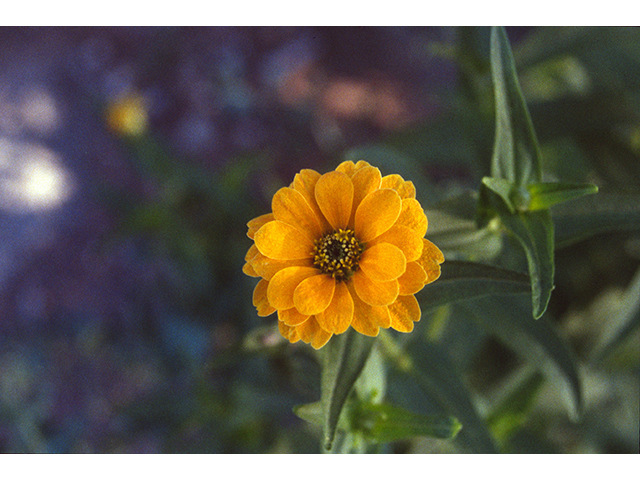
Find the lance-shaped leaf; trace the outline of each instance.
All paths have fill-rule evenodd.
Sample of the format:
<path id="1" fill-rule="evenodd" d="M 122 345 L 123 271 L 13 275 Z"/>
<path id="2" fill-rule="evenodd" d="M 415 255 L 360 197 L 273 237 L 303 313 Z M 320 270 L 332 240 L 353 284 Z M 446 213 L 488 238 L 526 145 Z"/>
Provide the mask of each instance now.
<path id="1" fill-rule="evenodd" d="M 533 211 L 538 210 L 547 209 L 552 206 L 563 202 L 598 192 L 598 186 L 591 184 L 574 184 L 557 182 L 551 183 L 536 183 L 528 185 L 527 189 L 531 197 L 529 205 L 529 210 Z"/>
<path id="2" fill-rule="evenodd" d="M 321 400 L 323 415 L 323 425 L 324 445 L 326 449 L 330 450 L 341 413 L 350 392 L 363 369 L 377 337 L 364 336 L 351 328 L 343 334 L 333 337 L 323 349 L 324 359 L 321 380 Z"/>
<path id="3" fill-rule="evenodd" d="M 495 100 L 496 130 L 491 172 L 492 176 L 482 180 L 486 190 L 482 196 L 484 210 L 498 215 L 505 227 L 518 239 L 525 251 L 528 263 L 531 283 L 533 314 L 538 319 L 545 311 L 553 288 L 554 263 L 553 252 L 553 224 L 547 210 L 531 211 L 531 194 L 527 186 L 541 183 L 540 151 L 527 106 L 519 85 L 512 53 L 504 28 L 494 27 L 491 34 L 491 66 Z"/>
<path id="4" fill-rule="evenodd" d="M 527 293 L 531 291 L 531 286 L 528 276 L 517 272 L 479 263 L 456 261 L 445 261 L 441 267 L 441 277 L 436 281 L 426 286 L 418 295 L 420 305 L 423 310 L 429 310 L 449 303 L 499 294 L 510 294 Z"/>
<path id="5" fill-rule="evenodd" d="M 491 34 L 491 69 L 494 88 L 496 124 L 495 139 L 491 172 L 492 177 L 499 178 L 509 181 L 514 188 L 525 187 L 532 183 L 537 183 L 541 181 L 540 153 L 537 140 L 526 103 L 521 91 L 510 46 L 504 28 L 500 27 L 493 27 Z"/>
<path id="6" fill-rule="evenodd" d="M 533 212 L 524 212 L 517 215 L 505 214 L 500 216 L 503 224 L 517 239 L 524 249 L 528 264 L 531 287 L 533 314 L 534 318 L 538 319 L 545 313 L 554 285 L 554 231 L 551 216 L 547 209 Z"/>

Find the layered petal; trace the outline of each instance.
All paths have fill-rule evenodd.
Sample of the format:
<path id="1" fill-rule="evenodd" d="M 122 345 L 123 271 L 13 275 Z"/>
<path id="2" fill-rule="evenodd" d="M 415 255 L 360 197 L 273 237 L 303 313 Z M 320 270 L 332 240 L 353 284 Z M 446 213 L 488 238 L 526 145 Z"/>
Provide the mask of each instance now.
<path id="1" fill-rule="evenodd" d="M 275 312 L 276 308 L 272 306 L 268 300 L 267 293 L 268 286 L 269 282 L 263 279 L 258 282 L 255 288 L 253 294 L 253 304 L 257 310 L 257 314 L 262 317 L 270 315 Z"/>
<path id="2" fill-rule="evenodd" d="M 342 229 L 346 228 L 350 217 L 353 199 L 354 187 L 350 178 L 345 173 L 335 171 L 322 175 L 315 185 L 315 198 L 320 209 L 326 219 L 334 230 Z"/>
<path id="3" fill-rule="evenodd" d="M 251 220 L 247 224 L 248 229 L 247 234 L 248 238 L 254 239 L 255 234 L 262 226 L 271 221 L 275 220 L 273 213 L 269 213 L 257 217 Z"/>
<path id="4" fill-rule="evenodd" d="M 428 278 L 424 269 L 420 266 L 418 262 L 409 262 L 407 266 L 405 273 L 398 278 L 399 288 L 399 295 L 410 295 L 419 292 L 424 286 Z"/>
<path id="5" fill-rule="evenodd" d="M 389 328 L 391 322 L 387 306 L 373 306 L 366 303 L 360 299 L 353 289 L 353 287 L 349 287 L 354 303 L 354 314 L 351 325 L 355 330 L 362 334 L 369 336 L 377 336 L 380 328 Z"/>
<path id="6" fill-rule="evenodd" d="M 353 275 L 353 284 L 356 293 L 361 300 L 370 305 L 379 306 L 389 305 L 397 298 L 399 291 L 399 285 L 396 279 L 384 282 L 375 281 L 369 278 L 363 271 L 359 270 Z"/>
<path id="7" fill-rule="evenodd" d="M 423 251 L 421 257 L 418 262 L 425 271 L 428 277 L 425 283 L 426 284 L 430 283 L 438 279 L 441 273 L 440 263 L 444 262 L 444 257 L 440 249 L 427 239 L 423 239 Z"/>
<path id="8" fill-rule="evenodd" d="M 249 276 L 256 277 L 262 276 L 256 272 L 252 264 L 252 262 L 255 257 L 259 252 L 253 243 L 245 256 L 245 261 L 248 262 L 243 265 L 243 273 Z"/>
<path id="9" fill-rule="evenodd" d="M 280 321 L 279 321 L 278 325 L 281 335 L 285 338 L 291 343 L 295 343 L 301 339 L 295 327 L 289 326 Z"/>
<path id="10" fill-rule="evenodd" d="M 298 312 L 296 308 L 293 308 L 285 310 L 278 310 L 278 318 L 280 322 L 292 327 L 299 325 L 303 323 L 309 319 L 309 315 L 303 315 Z"/>
<path id="11" fill-rule="evenodd" d="M 401 198 L 415 198 L 416 191 L 414 184 L 410 181 L 405 181 L 400 175 L 396 174 L 392 174 L 386 176 L 382 178 L 381 188 L 389 188 L 395 190 L 399 194 Z"/>
<path id="12" fill-rule="evenodd" d="M 354 192 L 352 208 L 349 222 L 349 226 L 354 226 L 355 212 L 362 201 L 367 195 L 380 188 L 381 178 L 380 169 L 367 165 L 355 171 L 351 177 L 352 182 L 354 186 Z"/>
<path id="13" fill-rule="evenodd" d="M 311 257 L 313 250 L 313 242 L 311 238 L 298 229 L 286 223 L 275 220 L 264 224 L 255 234 L 254 240 L 257 248 L 263 255 L 276 260 L 293 260 Z"/>
<path id="14" fill-rule="evenodd" d="M 260 275 L 256 272 L 255 271 L 253 267 L 250 263 L 245 263 L 242 268 L 243 273 L 251 277 L 260 277 Z"/>
<path id="15" fill-rule="evenodd" d="M 318 218 L 307 201 L 301 193 L 292 188 L 285 187 L 278 190 L 274 195 L 272 202 L 272 206 L 273 214 L 276 220 L 286 223 L 297 228 L 306 234 L 312 240 L 319 238 L 322 234 L 322 228 Z"/>
<path id="16" fill-rule="evenodd" d="M 396 225 L 404 225 L 414 230 L 421 238 L 424 237 L 427 231 L 428 223 L 427 217 L 419 202 L 412 198 L 406 198 L 402 200 L 402 207 L 401 212 L 397 220 Z"/>
<path id="17" fill-rule="evenodd" d="M 394 245 L 387 243 L 382 243 L 371 246 L 363 252 L 359 262 L 359 267 L 369 278 L 380 282 L 384 282 L 397 279 L 405 272 L 406 266 L 406 259 L 401 249 Z"/>
<path id="18" fill-rule="evenodd" d="M 322 174 L 310 169 L 303 169 L 300 173 L 296 174 L 291 186 L 303 196 L 318 218 L 325 233 L 331 228 L 320 209 L 315 198 L 315 186 Z"/>
<path id="19" fill-rule="evenodd" d="M 374 245 L 380 243 L 389 243 L 396 246 L 402 250 L 407 262 L 411 262 L 420 258 L 422 253 L 423 247 L 422 239 L 415 231 L 408 227 L 403 225 L 394 225 L 388 230 L 370 242 L 369 245 Z"/>
<path id="20" fill-rule="evenodd" d="M 294 307 L 294 292 L 301 282 L 313 276 L 318 276 L 320 272 L 316 269 L 312 267 L 291 266 L 283 269 L 274 274 L 269 283 L 267 294 L 270 304 L 278 310 L 287 310 Z"/>
<path id="21" fill-rule="evenodd" d="M 294 292 L 293 298 L 294 304 L 300 313 L 307 315 L 315 315 L 327 309 L 332 300 L 335 289 L 336 281 L 333 277 L 324 274 L 320 274 L 304 279 L 297 287 Z"/>
<path id="22" fill-rule="evenodd" d="M 401 332 L 411 332 L 414 327 L 414 323 L 419 321 L 421 317 L 421 312 L 420 307 L 416 299 L 412 294 L 407 296 L 399 296 L 395 302 L 387 307 L 388 309 L 391 322 L 391 328 Z"/>
<path id="23" fill-rule="evenodd" d="M 362 200 L 355 213 L 354 226 L 355 233 L 361 242 L 367 242 L 377 237 L 389 229 L 397 220 L 402 208 L 402 201 L 399 196 L 394 190 L 388 189 L 378 189 L 369 194 Z"/>
<path id="24" fill-rule="evenodd" d="M 360 160 L 355 163 L 350 160 L 341 162 L 335 170 L 346 174 L 351 177 L 359 170 L 370 165 L 369 163 L 363 160 Z"/>
<path id="25" fill-rule="evenodd" d="M 354 312 L 354 302 L 349 292 L 348 288 L 344 282 L 336 282 L 335 289 L 332 301 L 326 309 L 315 316 L 318 323 L 325 331 L 335 334 L 339 334 L 345 332 L 351 324 Z"/>
<path id="26" fill-rule="evenodd" d="M 318 349 L 325 345 L 331 337 L 332 334 L 322 329 L 314 317 L 312 316 L 304 323 L 295 327 L 300 339 L 306 343 L 310 343 L 313 348 Z"/>
<path id="27" fill-rule="evenodd" d="M 258 251 L 258 252 L 250 261 L 251 266 L 256 273 L 261 277 L 270 281 L 273 275 L 284 268 L 295 266 L 302 266 L 313 267 L 313 261 L 311 257 L 303 259 L 293 260 L 276 260 L 265 256 Z"/>

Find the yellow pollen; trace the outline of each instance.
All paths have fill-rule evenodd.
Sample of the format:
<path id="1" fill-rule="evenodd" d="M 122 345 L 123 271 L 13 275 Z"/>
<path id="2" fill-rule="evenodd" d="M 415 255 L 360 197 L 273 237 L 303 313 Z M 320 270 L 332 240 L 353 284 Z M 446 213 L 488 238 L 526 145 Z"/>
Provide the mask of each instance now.
<path id="1" fill-rule="evenodd" d="M 346 280 L 351 277 L 358 267 L 359 260 L 364 248 L 358 241 L 355 236 L 353 230 L 347 229 L 339 229 L 331 233 L 327 234 L 314 242 L 314 247 L 313 254 L 315 267 L 338 280 Z"/>

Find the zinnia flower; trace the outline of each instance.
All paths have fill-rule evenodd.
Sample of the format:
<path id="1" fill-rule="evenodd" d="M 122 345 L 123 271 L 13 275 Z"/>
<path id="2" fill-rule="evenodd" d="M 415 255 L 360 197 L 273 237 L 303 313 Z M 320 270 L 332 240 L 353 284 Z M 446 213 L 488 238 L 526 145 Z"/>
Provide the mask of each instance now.
<path id="1" fill-rule="evenodd" d="M 420 308 L 414 294 L 439 277 L 443 254 L 435 245 L 425 238 L 428 222 L 420 203 L 415 199 L 414 184 L 395 174 L 382 177 L 379 169 L 363 161 L 347 161 L 339 165 L 336 170 L 323 175 L 307 168 L 296 175 L 292 184 L 277 191 L 272 199 L 272 212 L 248 221 L 248 236 L 255 241 L 246 254 L 243 271 L 248 275 L 261 278 L 254 291 L 253 300 L 259 316 L 267 316 L 277 311 L 280 333 L 291 342 L 304 341 L 318 350 L 334 335 L 344 333 L 351 325 L 358 333 L 377 337 L 380 328 L 392 328 L 401 332 L 410 332 L 421 316 Z"/>

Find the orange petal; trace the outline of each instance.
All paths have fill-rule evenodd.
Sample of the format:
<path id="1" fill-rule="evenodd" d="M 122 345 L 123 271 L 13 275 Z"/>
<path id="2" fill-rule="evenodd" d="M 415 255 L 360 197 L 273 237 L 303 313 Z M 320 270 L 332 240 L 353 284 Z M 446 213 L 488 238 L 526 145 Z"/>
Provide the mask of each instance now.
<path id="1" fill-rule="evenodd" d="M 414 184 L 410 181 L 405 181 L 400 175 L 396 174 L 392 174 L 386 176 L 382 178 L 381 188 L 390 188 L 395 190 L 399 194 L 401 198 L 415 198 L 416 191 Z"/>
<path id="2" fill-rule="evenodd" d="M 245 256 L 245 261 L 250 262 L 259 252 L 255 244 L 252 244 L 248 250 Z"/>
<path id="3" fill-rule="evenodd" d="M 254 260 L 257 255 L 261 255 L 258 250 L 254 243 L 248 250 L 245 256 L 245 261 L 248 262 L 243 265 L 243 273 L 249 276 L 256 277 L 262 276 L 255 269 L 253 265 Z"/>
<path id="4" fill-rule="evenodd" d="M 254 269 L 250 263 L 245 263 L 243 266 L 242 271 L 247 275 L 253 277 L 260 277 L 260 276 Z"/>
<path id="5" fill-rule="evenodd" d="M 297 287 L 294 292 L 293 298 L 294 304 L 300 313 L 307 315 L 314 315 L 323 311 L 329 306 L 333 297 L 335 288 L 336 281 L 333 277 L 324 274 L 320 274 L 304 279 Z"/>
<path id="6" fill-rule="evenodd" d="M 269 282 L 263 279 L 258 282 L 255 288 L 253 294 L 253 304 L 257 309 L 257 315 L 264 317 L 274 313 L 275 309 L 274 307 L 270 305 L 267 295 L 267 290 Z"/>
<path id="7" fill-rule="evenodd" d="M 254 239 L 255 234 L 262 226 L 271 221 L 275 219 L 272 213 L 268 213 L 255 218 L 251 220 L 247 223 L 248 230 L 247 234 L 249 238 Z"/>
<path id="8" fill-rule="evenodd" d="M 379 328 L 387 328 L 391 325 L 387 306 L 372 306 L 362 301 L 354 291 L 353 286 L 348 286 L 354 303 L 354 314 L 351 325 L 355 330 L 362 334 L 369 336 L 377 336 L 379 332 Z"/>
<path id="9" fill-rule="evenodd" d="M 412 198 L 406 198 L 402 200 L 402 209 L 395 225 L 404 225 L 414 230 L 420 237 L 424 237 L 427 231 L 428 221 L 423 209 L 418 201 Z"/>
<path id="10" fill-rule="evenodd" d="M 303 315 L 298 312 L 296 308 L 293 308 L 285 310 L 278 310 L 278 320 L 288 326 L 295 326 L 299 325 L 303 323 L 309 319 L 309 315 Z"/>
<path id="11" fill-rule="evenodd" d="M 349 225 L 353 225 L 357 208 L 365 197 L 370 193 L 380 188 L 381 178 L 381 174 L 379 169 L 371 166 L 364 166 L 364 167 L 356 171 L 351 178 L 352 182 L 354 185 L 354 194 L 352 208 Z"/>
<path id="12" fill-rule="evenodd" d="M 315 188 L 315 197 L 320 209 L 331 226 L 335 230 L 346 228 L 349 221 L 353 199 L 354 187 L 349 177 L 345 173 L 333 171 L 325 174 L 317 181 Z"/>
<path id="13" fill-rule="evenodd" d="M 415 231 L 408 227 L 403 225 L 394 225 L 384 233 L 370 242 L 369 245 L 374 245 L 380 243 L 389 243 L 396 246 L 401 249 L 405 256 L 407 262 L 411 262 L 420 258 L 423 250 L 423 240 Z"/>
<path id="14" fill-rule="evenodd" d="M 419 321 L 421 317 L 420 307 L 416 299 L 412 294 L 407 296 L 399 296 L 397 300 L 392 304 L 388 306 L 389 313 L 391 321 L 391 328 L 401 332 L 411 332 L 414 327 L 414 323 Z"/>
<path id="15" fill-rule="evenodd" d="M 296 330 L 301 340 L 312 345 L 313 348 L 318 349 L 325 345 L 332 335 L 332 334 L 322 329 L 314 317 L 312 315 L 307 321 L 302 324 L 297 326 Z"/>
<path id="16" fill-rule="evenodd" d="M 306 197 L 308 196 L 313 197 L 314 188 L 317 181 L 321 176 L 321 174 L 311 169 L 304 169 L 294 176 L 294 180 L 292 183 L 292 187 L 301 193 Z"/>
<path id="17" fill-rule="evenodd" d="M 278 310 L 286 310 L 294 307 L 294 291 L 300 284 L 304 280 L 310 277 L 319 275 L 320 271 L 318 269 L 311 267 L 292 266 L 283 269 L 274 274 L 269 283 L 267 293 L 270 304 Z"/>
<path id="18" fill-rule="evenodd" d="M 285 268 L 295 266 L 306 266 L 310 267 L 313 266 L 313 261 L 311 257 L 305 259 L 291 260 L 276 260 L 265 256 L 258 252 L 250 261 L 251 265 L 257 274 L 264 279 L 269 280 L 279 271 Z"/>
<path id="19" fill-rule="evenodd" d="M 361 300 L 370 305 L 382 306 L 391 304 L 397 298 L 399 291 L 399 287 L 397 279 L 385 282 L 379 282 L 372 280 L 362 271 L 358 269 L 353 277 L 353 283 L 355 291 Z"/>
<path id="20" fill-rule="evenodd" d="M 315 349 L 319 349 L 325 345 L 329 341 L 333 334 L 322 329 L 321 329 L 316 332 L 311 342 L 311 346 Z"/>
<path id="21" fill-rule="evenodd" d="M 356 235 L 361 242 L 366 242 L 375 238 L 389 229 L 396 221 L 402 209 L 402 202 L 399 196 L 394 190 L 388 189 L 379 189 L 367 195 L 361 202 L 356 211 L 354 224 Z"/>
<path id="22" fill-rule="evenodd" d="M 423 239 L 423 252 L 418 262 L 426 272 L 428 278 L 425 284 L 430 283 L 438 279 L 441 273 L 440 263 L 444 262 L 444 257 L 440 249 L 427 239 Z"/>
<path id="23" fill-rule="evenodd" d="M 285 187 L 278 190 L 274 195 L 272 202 L 272 209 L 275 219 L 293 226 L 304 232 L 313 240 L 322 236 L 322 229 L 319 220 L 309 204 L 301 193 L 292 188 Z"/>
<path id="24" fill-rule="evenodd" d="M 320 210 L 320 209 L 315 198 L 315 185 L 322 174 L 310 169 L 304 169 L 297 174 L 296 174 L 292 183 L 292 187 L 297 191 L 301 193 L 320 221 L 323 228 L 323 232 L 325 233 L 331 230 L 331 227 Z"/>
<path id="25" fill-rule="evenodd" d="M 259 251 L 264 255 L 270 258 L 278 260 L 292 260 L 306 258 L 312 256 L 313 248 L 313 241 L 306 235 L 296 228 L 288 224 L 278 221 L 271 221 L 262 226 L 256 233 L 254 240 Z"/>
<path id="26" fill-rule="evenodd" d="M 355 173 L 355 164 L 353 161 L 349 160 L 348 161 L 344 161 L 337 166 L 335 170 L 344 173 L 350 177 Z"/>
<path id="27" fill-rule="evenodd" d="M 354 303 L 352 298 L 345 283 L 341 282 L 336 282 L 335 291 L 332 300 L 327 309 L 315 316 L 319 324 L 325 331 L 337 334 L 345 332 L 350 325 L 353 317 L 354 307 Z"/>
<path id="28" fill-rule="evenodd" d="M 416 293 L 423 288 L 428 277 L 424 269 L 416 262 L 411 262 L 407 264 L 405 273 L 398 278 L 399 288 L 399 295 L 411 295 Z"/>
<path id="29" fill-rule="evenodd" d="M 375 281 L 384 282 L 396 279 L 402 275 L 406 268 L 406 260 L 402 250 L 396 246 L 389 243 L 382 243 L 371 246 L 364 251 L 359 262 L 359 266 L 368 277 Z"/>
<path id="30" fill-rule="evenodd" d="M 365 167 L 371 166 L 369 163 L 363 160 L 360 160 L 355 163 L 349 159 L 348 161 L 343 161 L 336 169 L 336 170 L 344 173 L 351 177 L 359 170 Z"/>
<path id="31" fill-rule="evenodd" d="M 301 339 L 296 329 L 287 325 L 282 322 L 278 323 L 279 330 L 282 336 L 292 343 L 295 343 Z"/>

